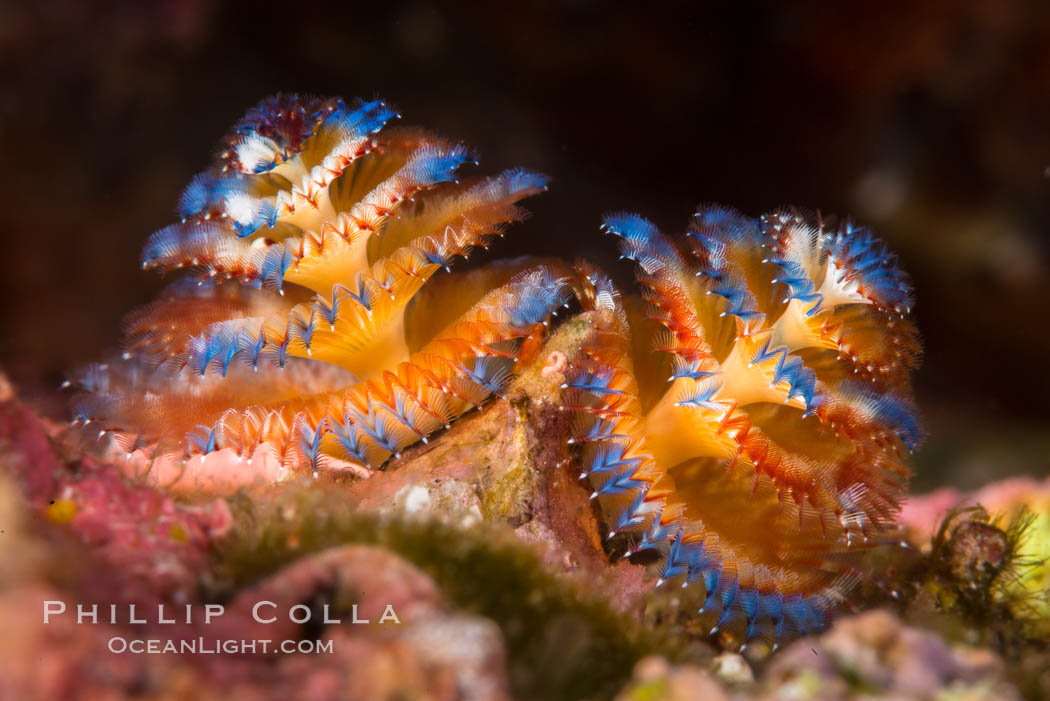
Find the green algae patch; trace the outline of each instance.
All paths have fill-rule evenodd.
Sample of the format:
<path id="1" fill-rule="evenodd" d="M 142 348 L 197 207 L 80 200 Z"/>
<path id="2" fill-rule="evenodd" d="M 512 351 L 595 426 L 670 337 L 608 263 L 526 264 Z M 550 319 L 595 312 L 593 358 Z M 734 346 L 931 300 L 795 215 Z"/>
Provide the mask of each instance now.
<path id="1" fill-rule="evenodd" d="M 611 608 L 606 601 L 586 591 L 583 584 L 547 570 L 536 553 L 505 528 L 488 524 L 465 528 L 442 521 L 392 515 L 356 514 L 339 490 L 319 484 L 295 485 L 272 491 L 266 500 L 233 500 L 234 527 L 223 547 L 216 553 L 224 578 L 212 595 L 218 600 L 303 556 L 335 546 L 356 543 L 382 546 L 420 568 L 436 582 L 448 602 L 458 610 L 492 619 L 501 629 L 506 647 L 509 677 L 515 698 L 571 699 L 612 697 L 629 680 L 635 662 L 650 653 L 674 654 L 672 639 L 662 631 L 644 629 L 632 618 Z"/>
<path id="2" fill-rule="evenodd" d="M 533 463 L 529 458 L 528 437 L 525 422 L 518 421 L 507 442 L 499 448 L 505 462 L 498 466 L 492 466 L 480 474 L 481 508 L 484 519 L 492 521 L 504 520 L 514 523 L 523 522 L 527 516 L 524 511 L 527 506 L 527 495 L 534 492 L 538 474 Z M 492 456 L 496 460 L 500 460 L 500 456 Z"/>

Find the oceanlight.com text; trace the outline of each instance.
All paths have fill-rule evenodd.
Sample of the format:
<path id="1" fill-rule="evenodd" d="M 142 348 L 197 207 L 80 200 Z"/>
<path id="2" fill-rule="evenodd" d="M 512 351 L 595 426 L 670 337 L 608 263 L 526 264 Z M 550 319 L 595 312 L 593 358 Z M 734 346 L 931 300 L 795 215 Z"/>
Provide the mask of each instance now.
<path id="1" fill-rule="evenodd" d="M 116 654 L 295 654 L 332 654 L 334 650 L 333 640 L 286 640 L 276 641 L 267 639 L 251 640 L 218 640 L 201 638 L 177 640 L 147 639 L 129 639 L 118 636 L 109 639 L 107 646 L 110 652 Z"/>

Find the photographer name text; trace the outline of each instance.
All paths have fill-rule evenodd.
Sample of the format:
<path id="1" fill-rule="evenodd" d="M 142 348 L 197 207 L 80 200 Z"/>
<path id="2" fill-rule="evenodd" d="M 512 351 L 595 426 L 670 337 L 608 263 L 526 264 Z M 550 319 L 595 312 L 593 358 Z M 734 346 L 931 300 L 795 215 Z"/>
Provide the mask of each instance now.
<path id="1" fill-rule="evenodd" d="M 158 604 L 155 608 L 131 604 L 122 606 L 78 603 L 73 606 L 62 600 L 44 600 L 43 605 L 43 623 L 48 624 L 55 618 L 61 616 L 76 616 L 76 624 L 158 624 L 197 623 L 210 624 L 225 615 L 225 607 L 221 604 L 188 604 L 181 606 Z M 318 612 L 304 604 L 296 604 L 285 608 L 272 601 L 262 600 L 252 605 L 251 616 L 254 621 L 261 624 L 273 624 L 283 618 L 296 624 L 304 624 L 313 621 L 324 625 L 357 624 L 371 624 L 372 619 L 359 617 L 357 604 L 351 605 L 349 617 L 345 619 L 333 615 L 329 604 L 324 604 Z M 400 624 L 400 620 L 392 604 L 387 604 L 381 616 L 376 619 L 377 624 Z"/>

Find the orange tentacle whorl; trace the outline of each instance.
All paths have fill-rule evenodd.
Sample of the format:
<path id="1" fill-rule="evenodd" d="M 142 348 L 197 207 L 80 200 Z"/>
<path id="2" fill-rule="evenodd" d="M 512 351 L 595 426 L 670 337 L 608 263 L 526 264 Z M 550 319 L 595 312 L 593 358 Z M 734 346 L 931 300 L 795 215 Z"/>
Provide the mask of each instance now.
<path id="1" fill-rule="evenodd" d="M 729 631 L 743 646 L 760 637 L 776 645 L 785 634 L 801 634 L 822 625 L 856 579 L 856 552 L 889 539 L 909 472 L 901 460 L 922 438 L 909 390 L 909 375 L 919 356 L 918 336 L 910 320 L 911 287 L 879 240 L 849 222 L 835 226 L 786 210 L 754 220 L 720 207 L 701 208 L 680 245 L 663 236 L 648 220 L 621 213 L 607 218 L 603 229 L 619 237 L 624 256 L 634 261 L 648 311 L 645 319 L 629 321 L 619 296 L 607 279 L 589 268 L 582 273 L 583 302 L 596 315 L 597 342 L 575 358 L 565 390 L 565 405 L 578 413 L 572 442 L 582 444 L 581 462 L 613 535 L 630 538 L 629 554 L 656 553 L 658 581 L 703 582 L 714 631 Z M 653 377 L 653 368 L 669 368 L 663 389 L 640 386 L 635 378 Z M 630 334 L 641 335 L 657 353 L 644 352 Z M 640 393 L 655 397 L 643 409 Z"/>
<path id="2" fill-rule="evenodd" d="M 195 277 L 174 285 L 160 301 L 131 315 L 125 354 L 115 362 L 90 368 L 81 379 L 78 417 L 118 433 L 129 452 L 179 463 L 173 478 L 186 488 L 209 487 L 209 471 L 236 472 L 240 460 L 262 457 L 271 464 L 267 480 L 293 469 L 348 468 L 363 475 L 504 388 L 524 342 L 543 332 L 552 312 L 565 302 L 566 283 L 545 266 L 501 276 L 498 285 L 479 290 L 476 280 L 441 286 L 442 306 L 466 311 L 440 328 L 427 319 L 413 322 L 408 311 L 429 279 L 525 216 L 516 202 L 546 189 L 544 176 L 513 169 L 492 177 L 459 179 L 458 169 L 473 158 L 465 147 L 415 129 L 383 129 L 395 112 L 382 101 L 353 103 L 277 95 L 248 112 L 225 139 L 215 165 L 194 179 L 179 201 L 180 222 L 154 233 L 144 249 L 143 266 L 165 271 L 188 267 Z M 185 458 L 193 458 L 194 485 L 183 479 Z M 228 474 L 219 481 L 225 489 L 239 482 Z"/>

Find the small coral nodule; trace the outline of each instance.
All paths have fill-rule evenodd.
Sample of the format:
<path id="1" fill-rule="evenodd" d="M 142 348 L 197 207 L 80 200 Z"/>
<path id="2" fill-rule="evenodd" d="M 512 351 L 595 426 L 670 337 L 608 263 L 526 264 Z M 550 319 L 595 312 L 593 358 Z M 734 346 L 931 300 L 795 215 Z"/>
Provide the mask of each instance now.
<path id="1" fill-rule="evenodd" d="M 908 382 L 921 354 L 916 331 L 909 317 L 912 301 L 909 283 L 881 242 L 866 229 L 785 210 L 752 219 L 724 207 L 701 207 L 680 246 L 639 215 L 615 214 L 606 218 L 603 229 L 619 238 L 623 256 L 635 262 L 644 304 L 624 300 L 606 277 L 589 266 L 580 265 L 579 293 L 597 328 L 595 339 L 574 358 L 564 389 L 565 406 L 575 413 L 573 443 L 580 445 L 581 479 L 588 479 L 606 518 L 610 537 L 626 535 L 628 556 L 654 560 L 658 584 L 703 582 L 706 600 L 700 611 L 713 617 L 712 635 L 721 631 L 745 647 L 756 638 L 772 643 L 822 627 L 856 582 L 860 552 L 890 540 L 909 473 L 901 460 L 922 438 Z"/>
<path id="2" fill-rule="evenodd" d="M 194 178 L 178 202 L 179 222 L 154 233 L 144 248 L 142 267 L 166 272 L 188 267 L 192 276 L 174 283 L 158 301 L 129 315 L 124 356 L 107 364 L 91 366 L 78 380 L 77 419 L 100 423 L 103 432 L 115 432 L 126 451 L 177 464 L 176 483 L 192 458 L 198 487 L 208 477 L 212 455 L 249 461 L 260 458 L 277 468 L 346 469 L 364 475 L 503 389 L 522 354 L 536 348 L 552 312 L 564 303 L 569 287 L 549 268 L 501 265 L 450 278 L 431 299 L 419 293 L 432 276 L 526 215 L 515 203 L 546 189 L 544 176 L 513 169 L 491 177 L 459 178 L 459 168 L 475 160 L 467 148 L 416 128 L 384 128 L 397 114 L 385 103 L 277 95 L 252 108 L 229 132 L 212 167 Z"/>

